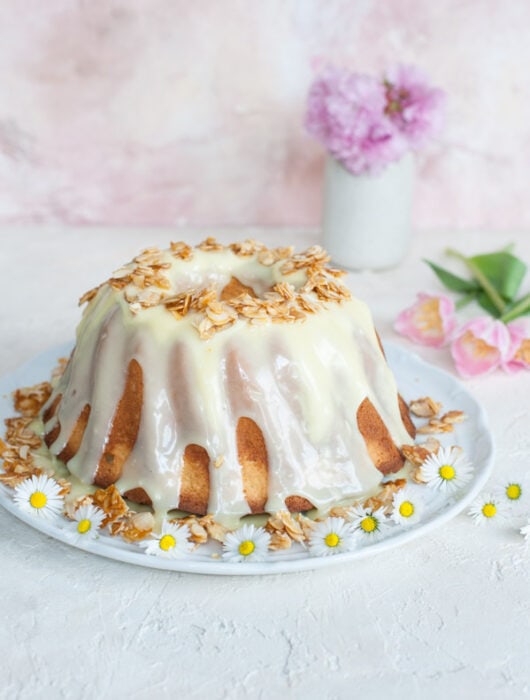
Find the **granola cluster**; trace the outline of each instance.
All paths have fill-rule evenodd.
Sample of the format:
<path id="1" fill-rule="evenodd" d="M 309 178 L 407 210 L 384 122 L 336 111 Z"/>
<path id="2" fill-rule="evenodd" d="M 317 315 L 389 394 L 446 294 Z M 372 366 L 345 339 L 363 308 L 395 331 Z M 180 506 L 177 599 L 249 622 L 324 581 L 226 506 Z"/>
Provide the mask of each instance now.
<path id="1" fill-rule="evenodd" d="M 173 265 L 167 258 L 167 254 L 179 260 L 188 261 L 193 258 L 193 248 L 182 242 L 172 242 L 168 251 L 162 251 L 157 248 L 146 249 L 129 264 L 116 271 L 108 281 L 84 294 L 80 300 L 80 304 L 91 301 L 102 287 L 107 285 L 116 290 L 122 291 L 132 313 L 137 314 L 143 310 L 162 305 L 179 321 L 192 312 L 194 316 L 192 323 L 202 339 L 209 339 L 217 332 L 229 327 L 240 318 L 254 324 L 265 322 L 290 322 L 301 321 L 309 314 L 314 314 L 328 302 L 339 303 L 351 298 L 350 292 L 338 279 L 345 273 L 328 267 L 329 257 L 320 246 L 313 246 L 303 253 L 293 254 L 293 247 L 268 248 L 263 244 L 251 239 L 225 246 L 210 237 L 195 247 L 200 250 L 213 253 L 228 250 L 241 257 L 255 257 L 257 264 L 267 267 L 277 264 L 280 273 L 286 277 L 302 270 L 305 274 L 305 282 L 297 288 L 287 280 L 273 285 L 260 298 L 253 289 L 240 285 L 242 291 L 231 298 L 222 299 L 222 290 L 212 286 L 173 293 L 168 271 Z"/>

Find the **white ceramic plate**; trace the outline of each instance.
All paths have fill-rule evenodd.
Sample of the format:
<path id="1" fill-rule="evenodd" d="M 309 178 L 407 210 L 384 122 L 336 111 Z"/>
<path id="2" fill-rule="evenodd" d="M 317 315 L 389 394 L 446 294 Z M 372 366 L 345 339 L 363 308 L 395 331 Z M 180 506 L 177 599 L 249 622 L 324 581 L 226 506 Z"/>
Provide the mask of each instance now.
<path id="1" fill-rule="evenodd" d="M 468 420 L 456 427 L 456 432 L 445 436 L 441 440 L 444 445 L 458 444 L 475 466 L 473 479 L 452 498 L 448 499 L 433 489 L 417 485 L 426 501 L 424 516 L 419 523 L 406 529 L 396 525 L 388 528 L 388 533 L 384 539 L 372 544 L 363 545 L 351 552 L 326 557 L 313 557 L 300 545 L 294 545 L 291 549 L 273 553 L 263 562 L 232 563 L 212 558 L 212 554 L 221 552 L 216 542 L 204 545 L 185 558 L 171 560 L 145 554 L 138 546 L 124 542 L 121 538 L 102 533 L 99 538 L 75 546 L 98 555 L 142 566 L 192 573 L 241 575 L 270 574 L 314 569 L 362 558 L 405 543 L 429 532 L 454 517 L 470 503 L 483 487 L 492 471 L 494 448 L 484 411 L 461 383 L 449 374 L 426 363 L 417 356 L 388 343 L 385 347 L 389 363 L 395 373 L 401 394 L 408 400 L 422 396 L 430 396 L 443 403 L 444 410 L 458 409 L 468 414 Z M 72 346 L 68 344 L 51 349 L 0 380 L 0 421 L 14 414 L 10 393 L 17 387 L 31 385 L 47 379 L 58 358 L 69 354 Z M 37 530 L 69 544 L 64 517 L 48 523 L 20 510 L 13 501 L 13 491 L 0 483 L 0 503 L 12 514 Z"/>

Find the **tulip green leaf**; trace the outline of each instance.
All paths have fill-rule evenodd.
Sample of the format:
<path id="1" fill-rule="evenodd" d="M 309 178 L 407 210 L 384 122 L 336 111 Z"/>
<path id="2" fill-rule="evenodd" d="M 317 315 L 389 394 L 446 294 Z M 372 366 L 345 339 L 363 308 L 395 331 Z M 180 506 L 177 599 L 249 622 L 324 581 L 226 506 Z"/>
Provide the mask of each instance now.
<path id="1" fill-rule="evenodd" d="M 428 260 L 424 260 L 426 262 L 444 285 L 447 288 L 452 291 L 462 293 L 468 293 L 480 291 L 480 287 L 476 282 L 467 280 L 458 276 Z"/>
<path id="2" fill-rule="evenodd" d="M 469 259 L 482 273 L 492 284 L 501 297 L 505 300 L 509 302 L 513 301 L 519 290 L 522 281 L 525 275 L 527 268 L 524 262 L 510 253 L 505 251 L 474 256 Z"/>

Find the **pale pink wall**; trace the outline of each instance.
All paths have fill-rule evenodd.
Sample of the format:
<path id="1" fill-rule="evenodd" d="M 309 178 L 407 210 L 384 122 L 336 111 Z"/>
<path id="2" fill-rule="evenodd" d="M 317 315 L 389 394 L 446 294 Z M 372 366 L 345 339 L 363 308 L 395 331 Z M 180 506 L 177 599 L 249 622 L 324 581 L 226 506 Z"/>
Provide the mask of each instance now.
<path id="1" fill-rule="evenodd" d="M 440 141 L 420 156 L 415 223 L 422 228 L 530 227 L 530 40 L 530 3 L 526 0 L 215 0 L 2 0 L 0 7 L 0 222 L 38 222 L 168 224 L 316 224 L 319 219 L 323 152 L 303 131 L 302 124 L 305 97 L 315 59 L 328 59 L 361 71 L 377 71 L 397 61 L 419 64 L 449 95 L 448 126 Z"/>

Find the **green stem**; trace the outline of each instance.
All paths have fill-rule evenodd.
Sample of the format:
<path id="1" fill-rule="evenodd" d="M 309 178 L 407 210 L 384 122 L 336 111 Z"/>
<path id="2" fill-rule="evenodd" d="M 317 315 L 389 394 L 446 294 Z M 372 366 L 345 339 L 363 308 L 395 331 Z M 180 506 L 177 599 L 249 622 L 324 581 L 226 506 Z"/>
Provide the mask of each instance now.
<path id="1" fill-rule="evenodd" d="M 530 310 L 530 293 L 520 299 L 511 310 L 507 312 L 500 317 L 500 320 L 507 323 L 511 321 Z"/>
<path id="2" fill-rule="evenodd" d="M 506 304 L 488 279 L 476 265 L 470 259 L 453 249 L 447 249 L 446 253 L 461 260 L 467 267 L 473 276 L 479 283 L 493 304 L 502 316 L 506 308 Z"/>

